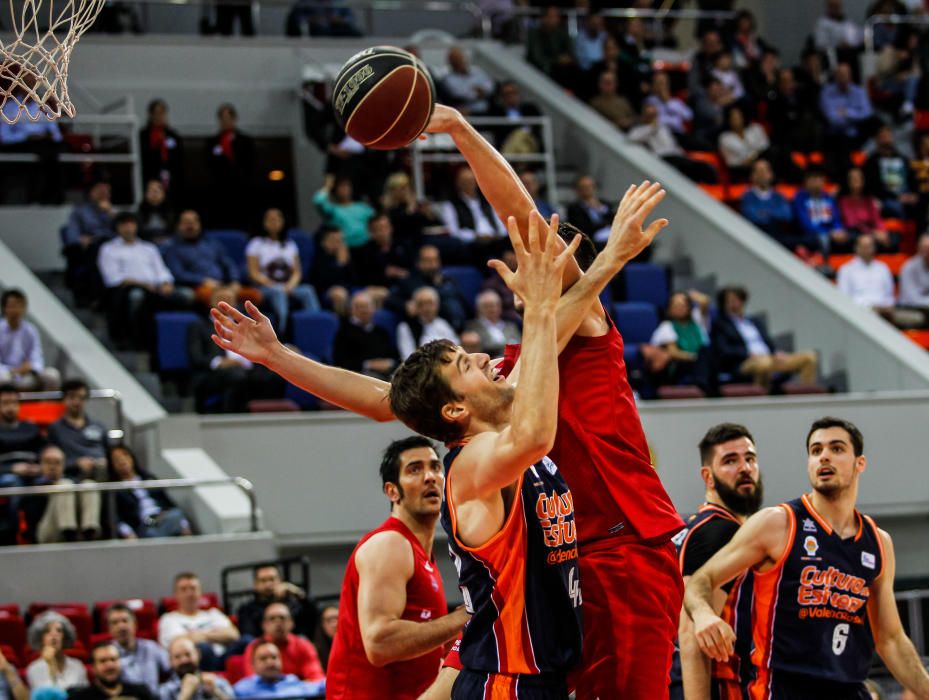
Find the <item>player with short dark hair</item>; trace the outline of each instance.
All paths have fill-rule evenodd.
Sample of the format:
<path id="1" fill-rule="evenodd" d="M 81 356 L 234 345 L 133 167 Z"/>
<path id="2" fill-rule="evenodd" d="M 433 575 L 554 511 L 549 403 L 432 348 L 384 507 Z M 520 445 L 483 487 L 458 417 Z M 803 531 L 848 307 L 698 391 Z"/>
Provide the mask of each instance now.
<path id="1" fill-rule="evenodd" d="M 692 576 L 686 587 L 685 606 L 693 621 L 697 642 L 706 655 L 723 664 L 734 653 L 735 632 L 712 608 L 713 590 L 748 570 L 753 571 L 753 662 L 758 672 L 748 689 L 752 700 L 812 699 L 853 700 L 869 697 L 862 683 L 867 678 L 875 649 L 896 680 L 922 698 L 929 698 L 929 675 L 902 626 L 893 593 L 895 559 L 891 537 L 855 508 L 860 477 L 867 467 L 860 430 L 846 420 L 829 417 L 816 421 L 807 436 L 807 472 L 813 491 L 792 501 L 759 512 L 747 520 L 724 548 Z"/>

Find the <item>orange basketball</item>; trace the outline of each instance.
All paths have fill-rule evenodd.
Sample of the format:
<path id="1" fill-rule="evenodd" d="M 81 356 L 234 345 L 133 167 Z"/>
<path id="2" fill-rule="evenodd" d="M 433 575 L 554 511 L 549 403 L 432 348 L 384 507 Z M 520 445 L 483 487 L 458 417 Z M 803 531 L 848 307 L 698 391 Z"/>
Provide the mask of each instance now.
<path id="1" fill-rule="evenodd" d="M 428 71 L 421 61 L 410 53 L 400 48 L 389 46 L 368 48 L 349 59 L 340 71 L 334 86 L 332 101 L 334 113 L 339 124 L 349 136 L 371 149 L 388 150 L 406 147 L 423 132 L 433 112 L 435 101 L 435 89 Z"/>

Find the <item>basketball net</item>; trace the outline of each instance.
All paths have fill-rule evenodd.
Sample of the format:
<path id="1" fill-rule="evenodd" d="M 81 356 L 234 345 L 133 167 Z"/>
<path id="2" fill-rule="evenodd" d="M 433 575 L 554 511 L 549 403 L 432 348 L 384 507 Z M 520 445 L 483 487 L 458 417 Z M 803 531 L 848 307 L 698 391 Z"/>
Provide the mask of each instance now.
<path id="1" fill-rule="evenodd" d="M 41 118 L 56 119 L 64 115 L 74 117 L 75 109 L 69 98 L 67 80 L 71 53 L 80 37 L 93 23 L 107 0 L 7 0 L 9 7 L 9 19 L 0 12 L 0 26 L 14 34 L 10 40 L 0 39 L 0 118 L 13 125 L 22 117 L 36 122 Z"/>

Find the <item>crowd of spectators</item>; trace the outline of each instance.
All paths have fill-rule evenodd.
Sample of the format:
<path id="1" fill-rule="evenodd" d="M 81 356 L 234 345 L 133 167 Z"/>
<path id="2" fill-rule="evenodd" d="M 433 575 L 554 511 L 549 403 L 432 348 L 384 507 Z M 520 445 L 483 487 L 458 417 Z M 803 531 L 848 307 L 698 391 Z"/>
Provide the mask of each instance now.
<path id="1" fill-rule="evenodd" d="M 252 590 L 229 617 L 219 606 L 215 594 L 204 595 L 197 574 L 185 571 L 175 576 L 172 596 L 161 600 L 163 615 L 154 619 L 155 601 L 134 600 L 108 603 L 99 610 L 98 631 L 87 639 L 84 623 L 92 622 L 86 607 L 71 603 L 30 612 L 24 648 L 11 638 L 0 637 L 0 697 L 22 700 L 32 697 L 47 700 L 103 700 L 114 697 L 142 700 L 232 700 L 238 698 L 322 697 L 329 654 L 338 619 L 338 608 L 330 606 L 321 608 L 301 588 L 282 580 L 278 566 L 271 564 L 256 567 Z M 11 616 L 20 621 L 18 611 Z"/>

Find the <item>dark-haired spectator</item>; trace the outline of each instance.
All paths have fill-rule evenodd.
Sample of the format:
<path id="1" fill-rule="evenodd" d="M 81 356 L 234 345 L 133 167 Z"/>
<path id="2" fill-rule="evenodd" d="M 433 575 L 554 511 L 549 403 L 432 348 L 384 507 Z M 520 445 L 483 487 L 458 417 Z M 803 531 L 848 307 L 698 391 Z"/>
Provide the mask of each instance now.
<path id="1" fill-rule="evenodd" d="M 505 227 L 479 189 L 473 171 L 467 167 L 462 167 L 455 176 L 455 189 L 451 196 L 441 206 L 441 217 L 453 241 L 437 241 L 445 253 L 455 257 L 467 257 L 464 248 L 470 249 L 474 263 L 482 263 L 499 252 L 501 242 L 507 235 Z"/>
<path id="2" fill-rule="evenodd" d="M 382 200 L 383 211 L 387 213 L 397 240 L 412 247 L 418 246 L 424 234 L 434 234 L 447 233 L 440 217 L 432 203 L 427 200 L 418 200 L 411 184 L 409 176 L 403 172 L 395 172 L 386 179 Z"/>
<path id="3" fill-rule="evenodd" d="M 756 110 L 756 114 L 760 114 L 762 110 L 768 111 L 770 105 L 777 97 L 780 66 L 779 52 L 773 48 L 766 48 L 762 53 L 759 60 L 751 65 L 747 70 L 744 84 L 749 97 Z"/>
<path id="4" fill-rule="evenodd" d="M 187 535 L 191 534 L 190 525 L 182 511 L 175 506 L 164 490 L 149 490 L 143 486 L 116 492 L 115 500 L 117 532 L 113 534 L 122 539 L 130 539 Z M 152 475 L 141 469 L 133 451 L 125 445 L 118 445 L 110 448 L 108 456 L 111 481 L 143 481 L 153 479 Z"/>
<path id="5" fill-rule="evenodd" d="M 168 123 L 168 106 L 165 100 L 156 97 L 149 104 L 147 110 L 147 123 L 139 132 L 141 166 L 143 180 L 147 182 L 154 180 L 160 182 L 173 201 L 184 193 L 184 154 L 183 139 Z"/>
<path id="6" fill-rule="evenodd" d="M 504 319 L 502 315 L 503 311 L 501 298 L 494 290 L 488 289 L 479 293 L 476 302 L 476 318 L 465 325 L 465 331 L 471 331 L 478 334 L 483 351 L 493 357 L 502 357 L 506 344 L 519 344 L 521 336 L 520 328 L 511 321 Z"/>
<path id="7" fill-rule="evenodd" d="M 376 211 L 365 202 L 355 200 L 352 181 L 344 177 L 337 178 L 327 173 L 323 187 L 313 196 L 313 202 L 323 217 L 326 226 L 339 228 L 342 232 L 345 244 L 350 248 L 355 248 L 364 244 L 368 241 L 367 223 Z"/>
<path id="8" fill-rule="evenodd" d="M 276 698 L 292 698 L 298 696 L 315 696 L 325 688 L 325 680 L 315 682 L 303 681 L 293 674 L 283 674 L 281 654 L 276 644 L 269 642 L 261 642 L 253 648 L 251 659 L 256 673 L 237 682 L 234 686 L 236 697 L 261 699 Z"/>
<path id="9" fill-rule="evenodd" d="M 589 12 L 583 21 L 583 26 L 574 41 L 575 57 L 577 63 L 581 70 L 587 71 L 596 63 L 603 60 L 603 50 L 608 34 L 606 30 L 603 16 L 595 12 Z"/>
<path id="10" fill-rule="evenodd" d="M 844 227 L 852 235 L 860 235 L 864 234 L 873 236 L 880 252 L 894 252 L 897 246 L 894 237 L 887 231 L 881 215 L 879 201 L 871 195 L 866 186 L 866 181 L 862 170 L 858 168 L 851 168 L 847 174 L 847 182 L 838 200 L 838 204 Z"/>
<path id="11" fill-rule="evenodd" d="M 442 84 L 448 96 L 451 106 L 458 108 L 462 113 L 474 116 L 485 115 L 489 110 L 494 91 L 494 83 L 484 70 L 472 64 L 465 49 L 460 46 L 453 46 L 447 53 L 448 72 L 442 79 Z"/>
<path id="12" fill-rule="evenodd" d="M 883 315 L 889 314 L 895 305 L 894 281 L 893 276 L 886 264 L 876 259 L 877 247 L 873 237 L 865 234 L 858 237 L 855 243 L 855 257 L 837 270 L 837 287 L 855 304 L 869 308 Z"/>
<path id="13" fill-rule="evenodd" d="M 439 315 L 440 307 L 440 298 L 438 293 L 433 287 L 421 287 L 414 292 L 412 299 L 412 312 L 407 320 L 400 323 L 397 330 L 397 344 L 401 359 L 406 359 L 418 348 L 433 340 L 447 339 L 459 344 L 459 337 L 450 324 Z"/>
<path id="14" fill-rule="evenodd" d="M 437 246 L 427 244 L 421 247 L 417 256 L 415 267 L 408 278 L 395 285 L 384 306 L 401 316 L 414 315 L 411 300 L 415 291 L 422 287 L 430 287 L 436 290 L 440 298 L 441 315 L 455 328 L 461 328 L 468 317 L 467 312 L 469 301 L 464 298 L 456 283 L 444 275 L 442 267 L 442 258 Z"/>
<path id="15" fill-rule="evenodd" d="M 30 485 L 42 474 L 37 458 L 45 443 L 38 426 L 32 422 L 19 420 L 19 391 L 12 385 L 0 385 L 0 487 L 13 487 Z M 0 546 L 16 544 L 19 527 L 19 498 L 0 498 Z"/>
<path id="16" fill-rule="evenodd" d="M 224 677 L 208 672 L 201 672 L 201 655 L 198 647 L 190 636 L 181 635 L 175 638 L 168 646 L 169 659 L 173 672 L 171 678 L 159 687 L 159 700 L 231 700 L 234 696 L 233 689 Z"/>
<path id="17" fill-rule="evenodd" d="M 488 112 L 489 117 L 504 118 L 515 123 L 493 127 L 494 140 L 500 152 L 507 155 L 532 154 L 538 153 L 542 150 L 539 126 L 531 125 L 527 126 L 514 124 L 521 119 L 540 117 L 541 113 L 538 107 L 532 103 L 523 100 L 518 84 L 513 81 L 504 81 L 499 85 L 496 98 L 492 103 Z"/>
<path id="18" fill-rule="evenodd" d="M 716 78 L 711 76 L 705 84 L 705 88 L 697 94 L 694 104 L 693 136 L 694 144 L 704 150 L 714 150 L 716 146 L 718 137 L 725 126 L 725 119 L 726 109 L 732 104 L 732 100 L 721 82 Z"/>
<path id="19" fill-rule="evenodd" d="M 546 220 L 550 220 L 552 215 L 557 212 L 550 202 L 541 198 L 538 176 L 534 171 L 527 169 L 520 172 L 519 176 L 520 180 L 533 201 L 538 211 Z"/>
<path id="20" fill-rule="evenodd" d="M 926 320 L 929 320 L 929 234 L 923 234 L 918 241 L 916 254 L 904 264 L 899 274 L 899 306 L 921 310 L 926 316 Z"/>
<path id="21" fill-rule="evenodd" d="M 314 287 L 302 283 L 302 264 L 297 246 L 288 236 L 284 214 L 280 209 L 270 208 L 264 213 L 262 234 L 251 239 L 245 250 L 249 276 L 258 287 L 265 301 L 276 314 L 278 331 L 282 334 L 287 330 L 291 299 L 296 300 L 303 310 L 316 311 L 321 307 Z"/>
<path id="22" fill-rule="evenodd" d="M 738 69 L 743 70 L 757 65 L 762 62 L 765 53 L 771 47 L 758 35 L 756 21 L 752 12 L 746 9 L 738 10 L 734 21 L 731 39 L 731 47 L 735 65 Z"/>
<path id="23" fill-rule="evenodd" d="M 761 125 L 754 121 L 747 123 L 743 110 L 736 105 L 732 105 L 727 112 L 727 123 L 728 129 L 720 134 L 718 141 L 719 150 L 732 178 L 738 181 L 744 181 L 749 173 L 753 163 L 769 149 L 770 143 L 767 133 Z"/>
<path id="24" fill-rule="evenodd" d="M 393 285 L 409 276 L 412 263 L 412 254 L 409 246 L 394 239 L 394 227 L 386 213 L 377 213 L 369 220 L 368 225 L 370 241 L 364 245 L 350 252 L 357 283 L 366 287 L 377 305 L 381 305 Z"/>
<path id="25" fill-rule="evenodd" d="M 842 0 L 825 0 L 825 13 L 816 22 L 814 33 L 815 46 L 819 51 L 828 52 L 836 52 L 840 58 L 850 55 L 854 56 L 861 47 L 863 42 L 863 28 L 847 17 L 844 11 Z"/>
<path id="26" fill-rule="evenodd" d="M 667 73 L 662 71 L 657 71 L 653 74 L 651 94 L 646 98 L 644 105 L 654 105 L 658 111 L 659 123 L 669 128 L 682 145 L 686 145 L 682 139 L 686 137 L 689 126 L 694 117 L 693 112 L 685 102 L 672 94 L 670 79 Z"/>
<path id="27" fill-rule="evenodd" d="M 288 36 L 304 36 L 304 26 L 310 36 L 353 37 L 362 37 L 362 32 L 358 29 L 356 19 L 350 7 L 342 6 L 329 0 L 297 0 L 290 8 L 285 23 L 285 31 Z"/>
<path id="28" fill-rule="evenodd" d="M 233 351 L 218 347 L 210 338 L 215 331 L 210 317 L 203 317 L 200 322 L 190 324 L 187 329 L 186 345 L 191 367 L 191 386 L 195 399 L 195 406 L 198 413 L 235 413 L 246 412 L 249 400 L 282 398 L 285 387 L 283 380 L 262 365 L 255 364 Z M 211 300 L 211 308 L 223 301 L 234 307 L 238 306 L 239 299 L 231 288 L 223 287 L 215 290 Z"/>
<path id="29" fill-rule="evenodd" d="M 814 48 L 810 47 L 802 52 L 800 63 L 794 70 L 800 98 L 805 102 L 819 107 L 822 90 L 829 81 L 830 76 L 827 70 L 824 56 Z"/>
<path id="30" fill-rule="evenodd" d="M 375 307 L 370 295 L 363 289 L 352 295 L 349 315 L 340 319 L 340 325 L 333 342 L 333 361 L 336 366 L 382 379 L 387 381 L 400 360 L 389 332 L 374 323 L 374 315 Z"/>
<path id="31" fill-rule="evenodd" d="M 158 692 L 160 678 L 170 673 L 170 664 L 166 650 L 154 641 L 137 637 L 137 618 L 128 604 L 114 603 L 107 608 L 104 617 L 107 631 L 112 638 L 119 654 L 123 679 L 131 683 L 138 683 L 146 686 L 154 693 Z"/>
<path id="32" fill-rule="evenodd" d="M 252 597 L 241 605 L 236 611 L 239 629 L 243 636 L 255 638 L 263 633 L 263 622 L 266 610 L 272 603 L 283 603 L 289 611 L 297 633 L 308 636 L 315 627 L 317 614 L 315 606 L 307 597 L 306 591 L 295 585 L 282 579 L 280 571 L 276 565 L 268 564 L 254 567 Z"/>
<path id="33" fill-rule="evenodd" d="M 644 106 L 641 123 L 630 130 L 627 135 L 630 141 L 644 146 L 693 180 L 704 183 L 716 183 L 717 177 L 715 169 L 706 162 L 689 159 L 669 128 L 660 124 L 657 107 L 653 104 Z M 607 221 L 604 228 L 593 235 L 594 239 L 604 243 L 609 234 L 609 225 L 611 221 Z M 569 216 L 573 223 L 573 218 Z"/>
<path id="34" fill-rule="evenodd" d="M 878 56 L 876 68 L 876 79 L 881 90 L 889 93 L 899 106 L 897 114 L 900 118 L 905 119 L 913 114 L 922 71 L 920 65 L 920 33 L 909 27 L 902 26 L 895 40 L 883 48 Z"/>
<path id="35" fill-rule="evenodd" d="M 269 642 L 277 647 L 281 657 L 282 669 L 285 674 L 291 674 L 302 680 L 317 682 L 324 680 L 324 675 L 317 651 L 311 642 L 304 637 L 293 634 L 294 621 L 289 608 L 285 603 L 271 602 L 265 607 L 258 636 L 248 644 L 244 652 L 244 669 L 247 676 L 256 672 L 252 657 L 258 646 Z"/>
<path id="36" fill-rule="evenodd" d="M 792 237 L 790 228 L 793 221 L 793 212 L 787 199 L 773 188 L 774 174 L 769 161 L 759 157 L 752 166 L 750 180 L 752 187 L 743 194 L 740 204 L 740 212 L 751 222 L 789 248 L 793 247 L 787 243 L 788 237 Z M 814 241 L 817 247 L 819 241 Z"/>
<path id="37" fill-rule="evenodd" d="M 836 200 L 825 191 L 826 176 L 820 169 L 810 168 L 804 176 L 804 188 L 797 192 L 794 201 L 795 216 L 802 234 L 817 238 L 819 250 L 822 254 L 844 252 L 851 250 L 851 238 L 842 226 L 841 218 Z"/>
<path id="38" fill-rule="evenodd" d="M 28 308 L 28 300 L 20 289 L 12 288 L 4 291 L 0 298 L 0 311 L 2 315 L 0 322 L 0 383 L 11 383 L 22 391 L 47 390 L 56 390 L 60 385 L 60 374 L 57 369 L 45 366 L 44 356 L 40 337 L 35 326 L 25 318 Z"/>
<path id="39" fill-rule="evenodd" d="M 86 201 L 73 209 L 65 226 L 62 231 L 63 253 L 67 262 L 65 277 L 66 284 L 74 295 L 76 303 L 81 307 L 97 301 L 102 290 L 102 286 L 96 264 L 97 254 L 100 245 L 113 236 L 113 218 L 116 214 L 111 201 L 111 185 L 104 180 L 98 179 L 91 184 L 87 191 Z"/>
<path id="40" fill-rule="evenodd" d="M 581 175 L 574 182 L 575 200 L 567 206 L 567 220 L 596 241 L 605 241 L 608 236 L 615 210 L 615 205 L 602 201 L 599 197 L 597 183 L 591 175 Z"/>
<path id="41" fill-rule="evenodd" d="M 700 93 L 705 87 L 708 81 L 712 76 L 712 71 L 715 66 L 717 56 L 725 50 L 724 45 L 719 32 L 714 29 L 700 34 L 700 45 L 691 58 L 691 68 L 688 77 L 689 91 L 693 97 Z"/>
<path id="42" fill-rule="evenodd" d="M 64 654 L 64 650 L 73 647 L 77 639 L 75 628 L 69 620 L 57 611 L 48 610 L 34 618 L 27 631 L 27 643 L 34 651 L 39 652 L 39 657 L 30 663 L 25 671 L 28 684 L 33 693 L 39 690 L 49 688 L 66 691 L 73 687 L 87 686 L 88 682 L 86 671 L 80 660 Z"/>
<path id="43" fill-rule="evenodd" d="M 765 389 L 769 388 L 773 374 L 798 373 L 803 383 L 812 385 L 816 380 L 818 360 L 815 351 L 805 351 L 790 353 L 778 351 L 774 343 L 762 327 L 745 315 L 745 307 L 748 300 L 748 293 L 743 287 L 725 287 L 719 291 L 717 301 L 718 313 L 711 326 L 710 338 L 715 354 L 718 371 L 736 376 L 743 375 L 750 376 L 754 382 Z"/>
<path id="44" fill-rule="evenodd" d="M 175 225 L 175 216 L 173 207 L 167 199 L 165 187 L 159 180 L 149 180 L 146 184 L 143 199 L 136 212 L 139 224 L 139 234 L 142 239 L 159 245 L 168 241 L 173 234 Z"/>
<path id="45" fill-rule="evenodd" d="M 11 700 L 29 700 L 29 689 L 20 677 L 15 667 L 4 656 L 0 647 L 0 697 Z M 328 650 L 327 655 L 326 661 L 328 661 Z"/>
<path id="46" fill-rule="evenodd" d="M 830 148 L 834 153 L 847 157 L 848 152 L 856 149 L 868 139 L 880 125 L 880 120 L 875 116 L 866 90 L 852 81 L 851 67 L 846 63 L 839 63 L 835 68 L 832 81 L 823 88 L 820 94 L 820 107 L 827 123 L 827 137 Z"/>
<path id="47" fill-rule="evenodd" d="M 209 222 L 212 227 L 242 229 L 248 225 L 252 212 L 250 205 L 254 200 L 252 185 L 255 169 L 255 141 L 237 127 L 237 112 L 233 104 L 221 104 L 217 111 L 219 132 L 207 141 L 208 167 L 210 175 L 210 191 Z"/>
<path id="48" fill-rule="evenodd" d="M 663 353 L 653 355 L 652 373 L 659 384 L 694 384 L 707 394 L 714 393 L 714 382 L 712 374 L 711 354 L 707 327 L 709 320 L 710 298 L 692 289 L 688 292 L 676 292 L 670 296 L 665 313 L 666 318 L 653 332 L 649 344 L 662 349 Z"/>
<path id="49" fill-rule="evenodd" d="M 202 594 L 202 587 L 197 575 L 190 572 L 181 572 L 174 577 L 173 594 L 178 606 L 176 610 L 164 613 L 159 619 L 158 628 L 158 642 L 169 650 L 174 665 L 172 645 L 177 638 L 185 637 L 195 644 L 200 656 L 200 665 L 205 670 L 221 670 L 223 666 L 222 660 L 227 651 L 228 646 L 240 639 L 239 631 L 229 618 L 218 608 L 201 609 L 199 605 Z"/>
<path id="50" fill-rule="evenodd" d="M 618 92 L 617 74 L 609 72 L 604 72 L 599 76 L 597 84 L 597 92 L 590 101 L 590 105 L 593 109 L 619 129 L 625 131 L 631 128 L 638 119 L 638 115 L 629 100 Z"/>
<path id="51" fill-rule="evenodd" d="M 581 80 L 572 89 L 577 96 L 587 102 L 596 92 L 597 82 L 601 74 L 605 72 L 611 72 L 618 75 L 623 67 L 621 60 L 620 47 L 618 41 L 612 34 L 608 34 L 604 42 L 602 59 L 594 63 L 583 75 Z"/>
<path id="52" fill-rule="evenodd" d="M 65 414 L 49 426 L 48 433 L 49 441 L 63 450 L 66 459 L 65 472 L 66 476 L 105 482 L 107 473 L 107 462 L 106 455 L 108 447 L 107 428 L 100 422 L 89 417 L 86 412 L 86 405 L 90 391 L 86 382 L 80 379 L 65 380 L 62 386 L 63 399 Z"/>
<path id="53" fill-rule="evenodd" d="M 726 97 L 729 102 L 741 102 L 745 96 L 745 90 L 740 76 L 733 64 L 732 54 L 727 51 L 722 51 L 716 56 L 711 73 L 712 77 L 716 78 L 722 85 Z"/>
<path id="54" fill-rule="evenodd" d="M 333 641 L 338 625 L 338 607 L 331 605 L 323 608 L 320 614 L 319 622 L 315 633 L 312 640 L 317 651 L 324 671 L 328 670 L 328 662 L 331 651 Z"/>
<path id="55" fill-rule="evenodd" d="M 79 533 L 86 542 L 98 539 L 101 533 L 100 520 L 100 493 L 91 491 L 76 493 L 63 493 L 46 496 L 42 495 L 29 496 L 23 499 L 22 509 L 35 541 L 39 544 L 77 541 Z M 65 486 L 75 483 L 64 476 L 65 464 L 65 454 L 58 446 L 48 445 L 41 451 L 39 459 L 41 475 L 33 484 L 37 486 Z M 91 481 L 84 479 L 82 483 Z"/>
<path id="56" fill-rule="evenodd" d="M 864 175 L 869 189 L 881 202 L 884 215 L 902 219 L 917 203 L 919 197 L 912 190 L 910 185 L 911 177 L 908 159 L 895 146 L 893 129 L 888 126 L 881 126 L 875 136 L 875 150 L 864 163 Z"/>
<path id="57" fill-rule="evenodd" d="M 786 145 L 802 151 L 812 151 L 820 148 L 822 139 L 822 127 L 818 112 L 818 98 L 812 101 L 805 98 L 798 88 L 794 73 L 790 68 L 784 68 L 778 71 L 777 94 L 768 106 L 767 119 L 771 129 L 771 138 L 774 143 Z"/>
<path id="58" fill-rule="evenodd" d="M 537 23 L 529 29 L 526 44 L 526 60 L 561 85 L 566 85 L 577 72 L 572 39 L 562 21 L 561 11 L 557 5 L 546 5 Z"/>
<path id="59" fill-rule="evenodd" d="M 138 238 L 138 224 L 135 214 L 122 211 L 114 220 L 117 236 L 101 245 L 98 257 L 98 266 L 105 287 L 109 335 L 117 343 L 129 341 L 135 348 L 153 350 L 155 344 L 154 313 L 183 305 L 188 301 L 185 294 L 175 291 L 173 277 L 156 245 Z"/>
<path id="60" fill-rule="evenodd" d="M 93 681 L 89 686 L 73 688 L 68 691 L 68 700 L 109 700 L 113 698 L 132 700 L 154 700 L 153 691 L 146 685 L 124 680 L 121 664 L 120 652 L 115 643 L 111 641 L 103 641 L 96 644 L 90 651 L 91 669 L 93 673 Z"/>
<path id="61" fill-rule="evenodd" d="M 310 271 L 310 281 L 320 297 L 326 301 L 337 314 L 342 315 L 346 312 L 350 288 L 354 286 L 355 276 L 348 247 L 345 243 L 342 230 L 333 226 L 324 226 L 315 239 L 317 243 Z"/>
<path id="62" fill-rule="evenodd" d="M 626 19 L 623 30 L 619 36 L 619 46 L 620 52 L 619 59 L 618 81 L 623 87 L 624 94 L 628 95 L 633 104 L 638 108 L 641 104 L 644 95 L 648 92 L 651 79 L 652 67 L 651 57 L 647 45 L 647 32 L 645 22 L 640 18 L 635 17 Z"/>

